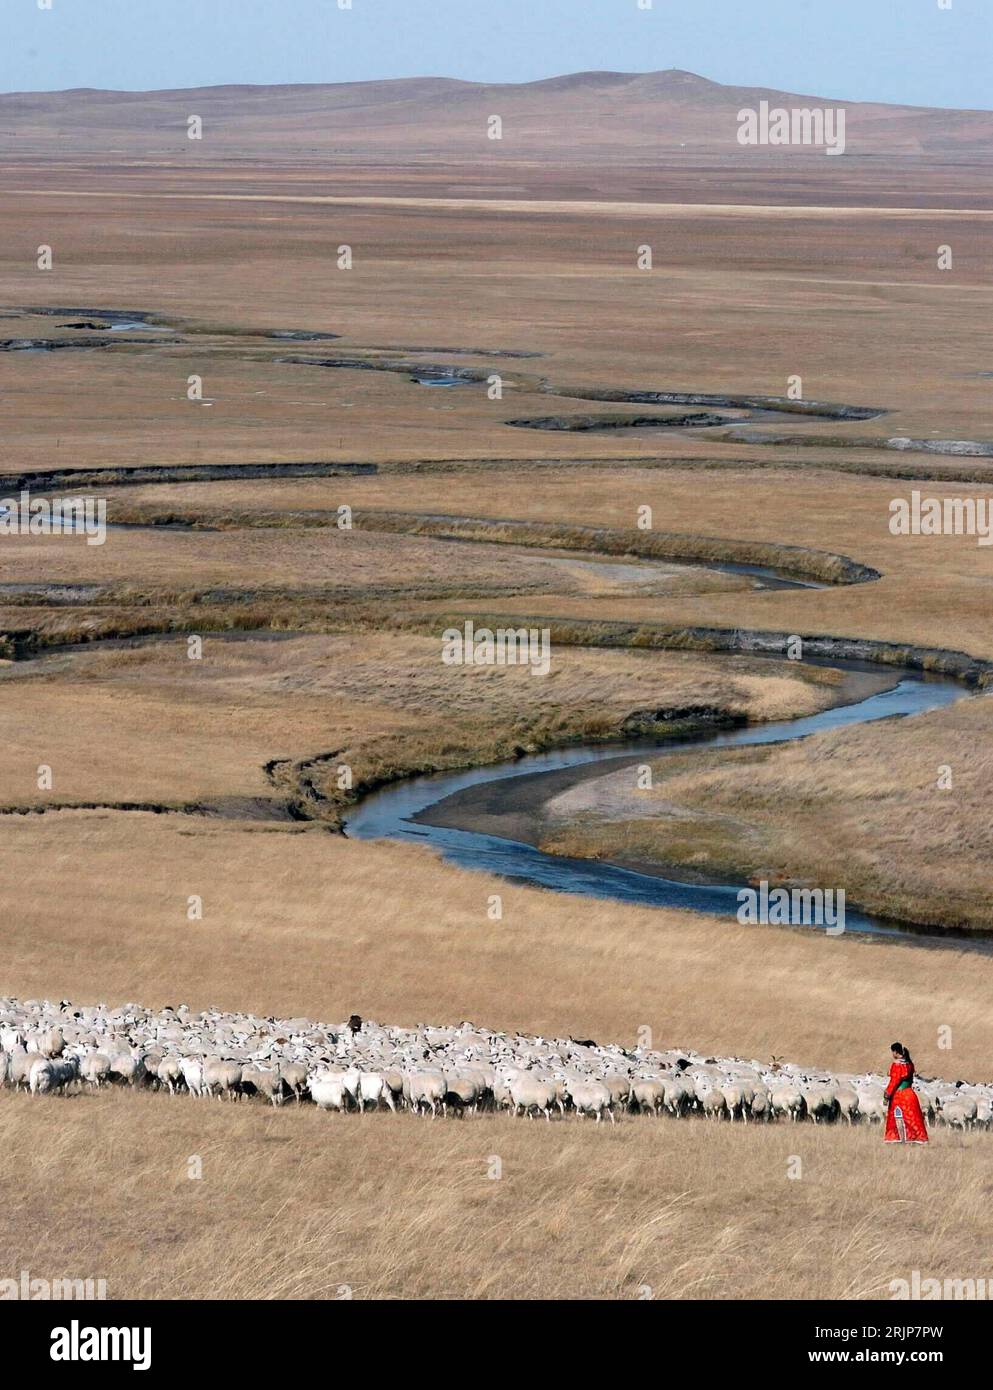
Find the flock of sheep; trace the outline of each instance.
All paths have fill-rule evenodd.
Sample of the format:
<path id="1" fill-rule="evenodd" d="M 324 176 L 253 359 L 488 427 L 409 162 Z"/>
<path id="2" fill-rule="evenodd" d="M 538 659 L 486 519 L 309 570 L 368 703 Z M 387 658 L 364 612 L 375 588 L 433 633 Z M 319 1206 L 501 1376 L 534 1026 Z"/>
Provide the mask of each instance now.
<path id="1" fill-rule="evenodd" d="M 277 1106 L 286 1100 L 309 1101 L 326 1110 L 406 1109 L 416 1114 L 457 1115 L 495 1109 L 530 1118 L 574 1115 L 613 1122 L 628 1113 L 699 1115 L 715 1121 L 884 1121 L 884 1076 L 835 1074 L 789 1064 L 703 1056 L 691 1051 L 651 1051 L 570 1039 L 548 1039 L 492 1032 L 469 1023 L 446 1027 L 389 1028 L 354 1017 L 343 1025 L 324 1025 L 302 1018 L 280 1020 L 211 1010 L 195 1013 L 184 1006 L 154 1012 L 132 1003 L 116 1008 L 0 998 L 0 1084 L 41 1094 L 108 1085 L 155 1088 L 200 1097 L 258 1097 Z M 916 1088 L 927 1120 L 959 1128 L 990 1128 L 993 1117 L 993 1085 L 917 1078 Z"/>

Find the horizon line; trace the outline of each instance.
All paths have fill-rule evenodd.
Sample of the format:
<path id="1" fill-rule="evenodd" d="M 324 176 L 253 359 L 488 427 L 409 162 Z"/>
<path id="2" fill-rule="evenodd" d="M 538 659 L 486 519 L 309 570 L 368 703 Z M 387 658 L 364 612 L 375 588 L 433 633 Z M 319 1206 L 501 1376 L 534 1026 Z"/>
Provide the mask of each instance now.
<path id="1" fill-rule="evenodd" d="M 487 88 L 499 87 L 516 88 L 534 87 L 574 78 L 629 78 L 634 79 L 672 75 L 690 77 L 709 86 L 723 89 L 774 93 L 786 96 L 807 97 L 815 96 L 845 105 L 881 106 L 904 110 L 993 114 L 993 108 L 937 106 L 919 102 L 900 102 L 864 97 L 826 97 L 821 94 L 795 92 L 758 83 L 723 82 L 689 69 L 672 67 L 661 69 L 578 69 L 517 81 L 452 77 L 441 73 L 425 73 L 396 76 L 359 78 L 322 82 L 247 82 L 227 81 L 174 86 L 140 88 L 79 86 L 62 88 L 11 89 L 0 92 L 0 98 L 23 96 L 70 96 L 76 94 L 96 94 L 112 96 L 153 96 L 174 93 L 234 90 L 320 89 L 340 87 L 430 82 L 447 83 L 457 86 Z"/>

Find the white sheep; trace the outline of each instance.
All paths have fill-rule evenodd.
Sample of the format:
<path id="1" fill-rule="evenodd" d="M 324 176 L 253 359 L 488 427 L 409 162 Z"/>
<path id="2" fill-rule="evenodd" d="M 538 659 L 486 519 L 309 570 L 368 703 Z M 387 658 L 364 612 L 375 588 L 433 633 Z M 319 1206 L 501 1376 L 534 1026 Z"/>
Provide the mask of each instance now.
<path id="1" fill-rule="evenodd" d="M 430 1107 L 432 1120 L 440 1108 L 443 1114 L 448 1087 L 446 1079 L 441 1071 L 427 1070 L 417 1070 L 410 1073 L 407 1079 L 407 1092 L 412 1111 L 416 1114 L 422 1113 L 422 1107 Z"/>
<path id="2" fill-rule="evenodd" d="M 204 1070 L 202 1058 L 191 1056 L 181 1058 L 181 1069 L 184 1082 L 190 1094 L 199 1097 L 207 1094 L 204 1085 Z"/>
<path id="3" fill-rule="evenodd" d="M 975 1101 L 969 1097 L 959 1095 L 950 1097 L 942 1103 L 939 1114 L 943 1123 L 949 1127 L 958 1127 L 964 1132 L 974 1121 L 977 1109 Z"/>
<path id="4" fill-rule="evenodd" d="M 837 1115 L 845 1117 L 849 1125 L 854 1124 L 859 1114 L 859 1100 L 857 1092 L 850 1086 L 840 1085 L 834 1088 L 834 1099 Z"/>
<path id="5" fill-rule="evenodd" d="M 732 1121 L 739 1117 L 747 1123 L 746 1094 L 745 1088 L 740 1083 L 732 1082 L 725 1082 L 719 1089 L 724 1098 L 728 1115 Z"/>
<path id="6" fill-rule="evenodd" d="M 310 1077 L 308 1085 L 311 1098 L 318 1107 L 325 1110 L 333 1109 L 342 1112 L 347 1109 L 349 1094 L 345 1084 L 345 1072 L 337 1072 L 325 1071 L 317 1073 Z"/>
<path id="7" fill-rule="evenodd" d="M 179 1082 L 183 1079 L 182 1062 L 177 1055 L 163 1057 L 157 1068 L 157 1079 L 160 1085 L 164 1085 L 168 1090 L 170 1095 L 174 1094 Z"/>
<path id="8" fill-rule="evenodd" d="M 713 1120 L 721 1120 L 727 1111 L 727 1105 L 725 1097 L 721 1090 L 715 1087 L 699 1089 L 697 1093 L 704 1113 L 707 1117 Z"/>
<path id="9" fill-rule="evenodd" d="M 52 1059 L 39 1055 L 32 1060 L 29 1076 L 29 1088 L 32 1095 L 63 1091 L 78 1077 L 78 1062 L 74 1057 L 66 1060 Z"/>
<path id="10" fill-rule="evenodd" d="M 884 1090 L 883 1085 L 861 1082 L 856 1085 L 856 1093 L 859 1112 L 866 1120 L 876 1123 L 884 1123 L 886 1118 L 887 1106 L 884 1096 Z"/>
<path id="11" fill-rule="evenodd" d="M 236 1097 L 242 1078 L 242 1068 L 238 1063 L 225 1059 L 211 1057 L 205 1061 L 203 1069 L 203 1084 L 208 1095 L 220 1099 L 224 1096 L 231 1099 Z"/>
<path id="12" fill-rule="evenodd" d="M 772 1117 L 771 1099 L 768 1091 L 763 1086 L 756 1086 L 753 1092 L 750 1107 L 751 1118 L 758 1120 L 770 1121 Z"/>
<path id="13" fill-rule="evenodd" d="M 133 1088 L 145 1080 L 145 1069 L 143 1059 L 130 1053 L 119 1053 L 110 1058 L 110 1076 Z"/>
<path id="14" fill-rule="evenodd" d="M 96 1051 L 92 1051 L 84 1054 L 80 1062 L 80 1074 L 82 1079 L 97 1088 L 110 1080 L 111 1068 L 111 1060 L 106 1054 Z"/>
<path id="15" fill-rule="evenodd" d="M 568 1083 L 568 1093 L 574 1108 L 580 1116 L 594 1115 L 596 1123 L 600 1123 L 605 1112 L 613 1123 L 617 1123 L 612 1103 L 613 1098 L 609 1087 L 603 1082 L 593 1079 L 582 1080 L 578 1079 Z"/>
<path id="16" fill-rule="evenodd" d="M 634 1104 L 641 1113 L 647 1112 L 657 1116 L 665 1104 L 665 1086 L 662 1080 L 657 1078 L 635 1078 L 632 1087 L 632 1096 Z"/>
<path id="17" fill-rule="evenodd" d="M 379 1073 L 369 1072 L 360 1072 L 355 1095 L 360 1113 L 364 1112 L 367 1105 L 378 1109 L 381 1102 L 385 1102 L 389 1109 L 395 1112 L 395 1105 L 391 1088 L 386 1083 L 383 1077 Z"/>
<path id="18" fill-rule="evenodd" d="M 290 1061 L 280 1063 L 278 1070 L 282 1080 L 299 1104 L 307 1088 L 308 1082 L 308 1072 L 306 1064 Z"/>
<path id="19" fill-rule="evenodd" d="M 474 1114 L 483 1107 L 550 1119 L 552 1110 L 616 1123 L 632 1110 L 657 1116 L 663 1107 L 676 1118 L 696 1109 L 711 1118 L 845 1120 L 851 1125 L 885 1119 L 884 1077 L 813 1071 L 782 1062 L 710 1057 L 687 1050 L 660 1051 L 493 1032 L 467 1022 L 443 1027 L 387 1028 L 365 1019 L 360 1030 L 303 1019 L 277 1020 L 207 1009 L 197 1013 L 183 1005 L 156 1013 L 133 1003 L 117 1007 L 0 999 L 0 1078 L 0 1084 L 41 1094 L 67 1089 L 77 1078 L 94 1088 L 115 1080 L 123 1090 L 150 1079 L 157 1089 L 280 1103 L 285 1094 L 340 1111 L 407 1105 L 416 1114 Z M 923 1111 L 947 1127 L 987 1129 L 993 1121 L 993 1085 L 935 1080 L 916 1083 Z"/>
<path id="20" fill-rule="evenodd" d="M 795 1084 L 783 1082 L 774 1085 L 770 1093 L 770 1102 L 773 1115 L 788 1115 L 792 1123 L 798 1121 L 805 1114 L 805 1105 L 804 1098 L 799 1088 Z"/>
<path id="21" fill-rule="evenodd" d="M 11 1050 L 8 1056 L 8 1073 L 10 1084 L 16 1089 L 29 1087 L 31 1067 L 38 1058 L 38 1053 L 29 1053 L 25 1047 L 19 1046 Z"/>

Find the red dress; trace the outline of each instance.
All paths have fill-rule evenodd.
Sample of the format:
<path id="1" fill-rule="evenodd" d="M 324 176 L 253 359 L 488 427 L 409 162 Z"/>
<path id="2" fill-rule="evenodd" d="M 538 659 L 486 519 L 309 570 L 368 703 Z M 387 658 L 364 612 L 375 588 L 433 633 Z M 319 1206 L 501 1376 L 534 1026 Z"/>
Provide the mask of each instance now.
<path id="1" fill-rule="evenodd" d="M 883 1140 L 891 1142 L 928 1143 L 928 1134 L 918 1098 L 913 1089 L 914 1070 L 905 1062 L 895 1062 L 890 1068 L 889 1081 L 885 1096 L 889 1104 Z"/>

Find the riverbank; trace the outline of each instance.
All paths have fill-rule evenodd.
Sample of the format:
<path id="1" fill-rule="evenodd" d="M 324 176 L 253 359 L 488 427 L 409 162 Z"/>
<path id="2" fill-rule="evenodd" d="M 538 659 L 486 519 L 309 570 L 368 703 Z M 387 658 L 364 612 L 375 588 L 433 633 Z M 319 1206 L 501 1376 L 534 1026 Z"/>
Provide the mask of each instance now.
<path id="1" fill-rule="evenodd" d="M 417 821 L 462 832 L 506 837 L 567 860 L 619 866 L 641 874 L 692 883 L 844 886 L 849 905 L 858 903 L 867 914 L 945 938 L 988 935 L 993 929 L 985 875 L 976 868 L 993 852 L 993 835 L 984 816 L 964 827 L 954 791 L 980 806 L 993 779 L 993 757 L 980 752 L 988 710 L 982 697 L 962 700 L 931 714 L 818 733 L 802 742 L 746 747 L 669 749 L 469 787 L 422 812 Z M 637 786 L 633 765 L 651 767 L 651 787 Z"/>
<path id="2" fill-rule="evenodd" d="M 544 771 L 498 780 L 481 782 L 450 795 L 414 817 L 417 822 L 438 827 L 498 836 L 541 848 L 549 828 L 547 809 L 553 800 L 578 785 L 589 785 L 645 761 L 646 754 L 625 755 L 620 746 L 615 756 L 607 761 L 577 764 L 552 771 Z M 892 675 L 847 671 L 824 707 L 828 709 L 850 704 L 892 687 L 895 683 Z M 631 863 L 623 866 L 647 872 L 661 872 L 661 866 Z M 689 736 L 705 731 L 702 727 L 686 731 Z"/>
<path id="3" fill-rule="evenodd" d="M 955 694 L 934 684 L 902 682 L 885 697 L 877 692 L 841 708 L 835 720 L 829 712 L 772 729 L 696 737 L 655 750 L 644 743 L 612 758 L 588 749 L 586 761 L 575 755 L 559 766 L 544 758 L 537 769 L 514 776 L 511 768 L 484 769 L 465 786 L 447 779 L 423 779 L 423 789 L 397 793 L 393 816 L 383 801 L 350 823 L 350 834 L 404 834 L 404 819 L 431 830 L 437 848 L 450 859 L 581 894 L 684 906 L 700 911 L 734 912 L 738 896 L 731 885 L 767 882 L 846 889 L 849 928 L 906 935 L 938 929 L 938 940 L 966 934 L 977 940 L 993 929 L 977 884 L 946 898 L 916 863 L 915 893 L 895 893 L 887 877 L 901 861 L 860 855 L 859 837 L 849 834 L 843 858 L 831 853 L 839 819 L 835 802 L 797 795 L 793 786 L 826 743 L 829 767 L 859 769 L 849 740 L 859 734 L 893 761 L 887 741 L 900 735 L 919 741 L 933 738 L 935 714 L 926 732 L 921 727 L 929 708 L 967 728 L 984 714 L 973 701 L 949 712 Z M 756 834 L 747 817 L 750 770 L 791 757 L 790 776 L 777 779 L 775 803 L 780 813 L 778 840 L 760 842 L 771 863 L 756 855 Z M 671 786 L 707 784 L 719 806 L 710 813 L 680 804 Z M 906 798 L 890 797 L 889 814 L 906 809 Z M 873 846 L 886 841 L 885 825 L 870 839 Z M 628 869 L 645 880 L 641 885 L 617 872 Z M 645 767 L 651 768 L 651 786 L 644 786 Z M 728 765 L 738 778 L 727 786 Z M 905 757 L 894 759 L 902 768 L 912 766 Z M 863 858 L 876 866 L 875 874 L 866 870 Z M 911 721 L 889 717 L 917 713 Z M 924 861 L 931 846 L 923 835 Z M 797 833 L 798 818 L 807 835 Z"/>

